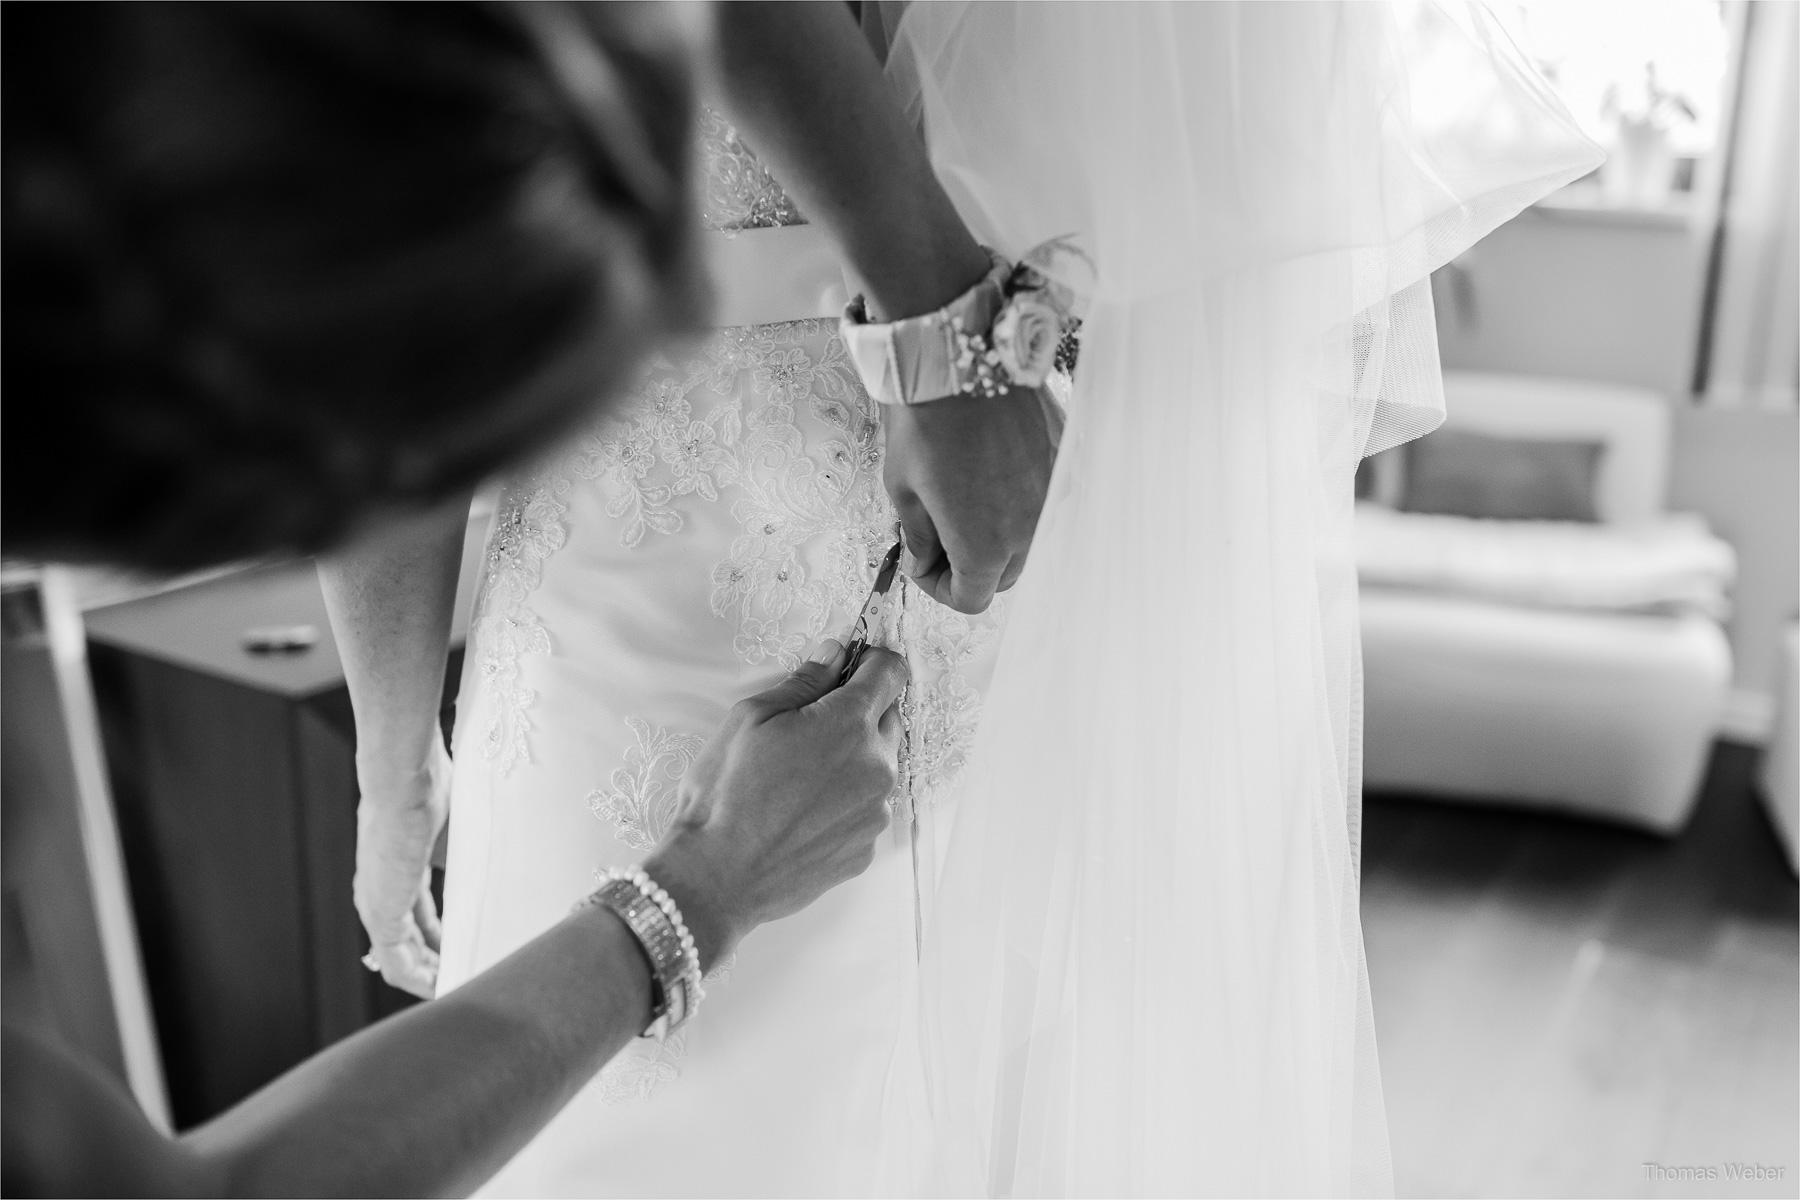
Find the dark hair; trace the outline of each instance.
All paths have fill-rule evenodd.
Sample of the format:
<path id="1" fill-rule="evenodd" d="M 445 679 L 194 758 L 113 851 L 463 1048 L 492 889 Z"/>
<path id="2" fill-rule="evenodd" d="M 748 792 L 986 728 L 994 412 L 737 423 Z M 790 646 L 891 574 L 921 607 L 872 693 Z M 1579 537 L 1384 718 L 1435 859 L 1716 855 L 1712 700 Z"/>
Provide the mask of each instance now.
<path id="1" fill-rule="evenodd" d="M 664 333 L 697 326 L 703 298 L 688 187 L 692 53 L 674 15 L 634 6 L 156 4 L 7 6 L 3 75 L 5 426 L 0 534 L 7 556 L 101 560 L 160 570 L 327 546 L 376 510 L 429 504 L 537 448 L 617 390 Z"/>

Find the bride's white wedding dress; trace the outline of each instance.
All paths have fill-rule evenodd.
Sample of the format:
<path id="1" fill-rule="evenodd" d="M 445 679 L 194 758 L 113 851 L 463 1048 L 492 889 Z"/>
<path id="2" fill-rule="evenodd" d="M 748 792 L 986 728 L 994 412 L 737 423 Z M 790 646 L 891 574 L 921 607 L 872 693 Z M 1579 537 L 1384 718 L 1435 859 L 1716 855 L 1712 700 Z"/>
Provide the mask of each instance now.
<path id="1" fill-rule="evenodd" d="M 935 166 L 972 229 L 1008 255 L 1072 234 L 1096 268 L 1068 427 L 1029 568 L 993 614 L 968 620 L 911 592 L 896 641 L 916 671 L 907 709 L 911 790 L 870 871 L 805 912 L 752 934 L 681 1038 L 629 1048 L 494 1181 L 491 1191 L 527 1194 L 1351 1194 L 1392 1189 L 1356 903 L 1360 694 L 1352 539 L 1352 476 L 1359 457 L 1428 430 L 1442 417 L 1428 273 L 1531 201 L 1593 167 L 1594 152 L 1482 9 L 1445 5 L 935 3 L 910 7 L 891 29 L 890 78 L 927 133 Z M 880 422 L 834 335 L 829 257 L 728 129 L 709 128 L 712 224 L 749 230 L 723 248 L 732 327 L 654 369 L 624 412 L 510 485 L 498 511 L 459 706 L 441 986 L 454 986 L 560 919 L 603 867 L 637 859 L 668 822 L 681 769 L 733 701 L 765 686 L 853 616 L 894 525 L 880 482 Z"/>
<path id="2" fill-rule="evenodd" d="M 681 772 L 733 703 L 778 682 L 822 636 L 845 634 L 897 529 L 881 479 L 881 423 L 836 334 L 844 292 L 834 257 L 732 130 L 710 113 L 702 129 L 708 179 L 705 213 L 724 272 L 725 308 L 746 317 L 803 317 L 721 329 L 699 346 L 657 362 L 619 412 L 508 485 L 500 498 L 471 629 L 458 712 L 440 991 L 457 985 L 558 921 L 594 884 L 597 869 L 639 861 L 669 825 Z M 929 874 L 910 811 L 946 806 L 971 740 L 1006 598 L 981 617 L 964 617 L 903 584 L 899 623 L 879 641 L 906 648 L 914 678 L 903 701 L 905 793 L 871 870 L 797 915 L 754 932 L 709 985 L 701 1016 L 665 1043 L 634 1041 L 487 1189 L 495 1195 L 847 1195 L 874 1188 L 881 1113 L 904 1008 L 916 989 L 915 866 Z"/>

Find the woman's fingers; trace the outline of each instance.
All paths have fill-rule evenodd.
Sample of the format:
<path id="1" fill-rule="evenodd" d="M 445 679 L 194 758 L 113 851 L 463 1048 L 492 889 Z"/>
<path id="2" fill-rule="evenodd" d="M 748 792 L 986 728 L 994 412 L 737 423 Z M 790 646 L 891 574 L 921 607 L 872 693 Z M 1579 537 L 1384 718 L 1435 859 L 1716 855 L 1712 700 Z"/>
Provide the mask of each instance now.
<path id="1" fill-rule="evenodd" d="M 891 650 L 872 646 L 867 649 L 850 679 L 833 696 L 842 698 L 835 701 L 857 707 L 872 721 L 879 722 L 883 714 L 897 703 L 906 686 L 909 676 L 909 669 L 905 658 Z"/>
<path id="2" fill-rule="evenodd" d="M 383 978 L 389 985 L 425 999 L 434 997 L 439 963 L 438 953 L 425 944 L 420 931 L 414 927 L 408 929 L 404 940 L 372 946 L 371 954 Z"/>

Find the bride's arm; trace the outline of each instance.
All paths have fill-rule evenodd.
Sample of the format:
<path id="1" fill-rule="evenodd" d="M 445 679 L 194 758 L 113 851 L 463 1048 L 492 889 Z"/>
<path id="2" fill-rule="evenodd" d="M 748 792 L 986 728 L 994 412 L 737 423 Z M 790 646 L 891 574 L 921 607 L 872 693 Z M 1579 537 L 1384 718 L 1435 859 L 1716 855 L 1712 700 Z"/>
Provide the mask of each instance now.
<path id="1" fill-rule="evenodd" d="M 376 959 L 387 982 L 425 998 L 434 994 L 439 936 L 437 914 L 429 888 L 430 857 L 446 821 L 450 764 L 437 725 L 469 498 L 460 497 L 432 512 L 396 523 L 318 561 L 319 574 L 352 703 L 356 734 L 356 761 L 360 795 L 354 897 Z"/>
<path id="2" fill-rule="evenodd" d="M 889 320 L 935 309 L 978 282 L 990 268 L 989 258 L 965 226 L 936 179 L 922 145 L 905 120 L 859 28 L 843 3 L 741 1 L 717 6 L 721 77 L 731 115 L 811 220 L 830 229 L 861 276 L 874 317 Z"/>
<path id="3" fill-rule="evenodd" d="M 718 6 L 721 78 L 731 114 L 809 217 L 834 235 L 861 279 L 875 319 L 891 320 L 936 310 L 975 284 L 991 265 L 938 182 L 922 145 L 910 129 L 855 21 L 842 3 L 774 3 L 748 0 Z M 889 406 L 883 415 L 887 430 L 886 484 L 906 527 L 908 547 L 919 561 L 908 570 L 940 600 L 966 612 L 980 612 L 1022 569 L 1047 488 L 1054 452 L 1042 404 L 1031 389 L 992 399 L 950 398 L 915 406 Z"/>

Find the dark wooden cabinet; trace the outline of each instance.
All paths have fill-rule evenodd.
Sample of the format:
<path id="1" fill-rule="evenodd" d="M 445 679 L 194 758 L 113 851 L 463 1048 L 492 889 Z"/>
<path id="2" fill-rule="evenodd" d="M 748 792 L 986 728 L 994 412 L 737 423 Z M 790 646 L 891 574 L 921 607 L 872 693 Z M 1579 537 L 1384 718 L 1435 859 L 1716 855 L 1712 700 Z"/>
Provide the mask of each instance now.
<path id="1" fill-rule="evenodd" d="M 87 614 L 90 661 L 174 1120 L 179 1129 L 208 1118 L 315 1051 L 410 1002 L 360 965 L 367 944 L 351 901 L 357 794 L 351 709 L 312 563 L 298 562 L 251 570 Z M 305 652 L 269 655 L 246 651 L 242 634 L 252 626 L 314 626 L 319 640 Z M 460 672 L 460 650 L 447 675 L 452 690 Z"/>

